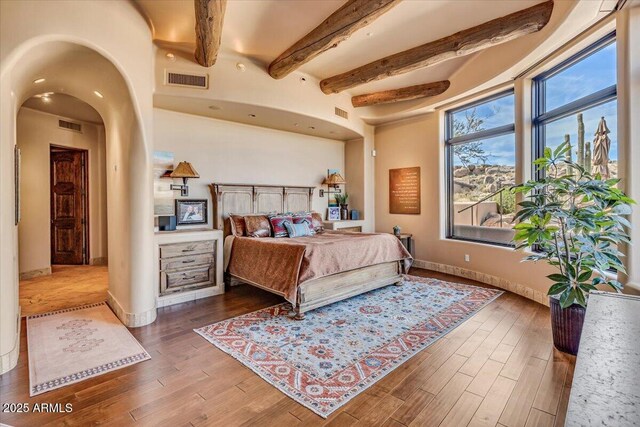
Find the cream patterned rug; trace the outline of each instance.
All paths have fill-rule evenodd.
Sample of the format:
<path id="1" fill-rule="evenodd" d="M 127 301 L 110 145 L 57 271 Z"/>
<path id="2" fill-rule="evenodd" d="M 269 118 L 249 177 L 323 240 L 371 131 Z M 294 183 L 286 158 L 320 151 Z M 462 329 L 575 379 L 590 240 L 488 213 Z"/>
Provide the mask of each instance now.
<path id="1" fill-rule="evenodd" d="M 30 395 L 33 396 L 147 360 L 151 357 L 104 302 L 80 307 L 27 316 L 27 330 L 30 386 Z"/>

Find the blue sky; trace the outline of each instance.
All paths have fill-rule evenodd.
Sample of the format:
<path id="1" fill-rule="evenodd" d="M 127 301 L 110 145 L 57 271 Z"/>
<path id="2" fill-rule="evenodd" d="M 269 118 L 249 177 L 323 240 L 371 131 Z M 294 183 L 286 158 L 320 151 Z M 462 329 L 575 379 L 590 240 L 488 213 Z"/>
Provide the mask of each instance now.
<path id="1" fill-rule="evenodd" d="M 546 83 L 546 111 L 550 110 L 610 86 L 616 82 L 616 61 L 615 42 L 548 79 Z M 593 136 L 601 116 L 604 116 L 611 132 L 608 137 L 612 140 L 610 156 L 612 160 L 617 160 L 617 108 L 615 100 L 582 112 L 585 126 L 585 141 L 593 141 Z M 514 100 L 512 95 L 475 107 L 477 116 L 484 120 L 483 128 L 488 129 L 514 122 Z M 483 147 L 489 156 L 488 164 L 515 165 L 515 135 L 507 135 L 482 141 Z M 574 152 L 573 158 L 576 159 L 575 148 L 577 144 L 577 116 L 573 115 L 548 124 L 546 130 L 546 146 L 555 147 L 564 141 L 564 135 L 569 133 Z M 454 114 L 455 119 L 464 119 L 465 110 Z M 459 160 L 454 157 L 454 165 L 460 165 Z"/>

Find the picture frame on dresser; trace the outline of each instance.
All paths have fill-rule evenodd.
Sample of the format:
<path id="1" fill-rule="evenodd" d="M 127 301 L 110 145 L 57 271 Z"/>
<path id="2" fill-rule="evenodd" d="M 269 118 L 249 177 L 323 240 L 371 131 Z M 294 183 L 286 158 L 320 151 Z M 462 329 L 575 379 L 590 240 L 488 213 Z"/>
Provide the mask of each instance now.
<path id="1" fill-rule="evenodd" d="M 175 212 L 177 219 L 177 225 L 204 225 L 208 223 L 208 199 L 175 199 Z"/>
<path id="2" fill-rule="evenodd" d="M 327 219 L 331 221 L 334 220 L 339 220 L 341 219 L 340 214 L 340 207 L 328 207 Z"/>

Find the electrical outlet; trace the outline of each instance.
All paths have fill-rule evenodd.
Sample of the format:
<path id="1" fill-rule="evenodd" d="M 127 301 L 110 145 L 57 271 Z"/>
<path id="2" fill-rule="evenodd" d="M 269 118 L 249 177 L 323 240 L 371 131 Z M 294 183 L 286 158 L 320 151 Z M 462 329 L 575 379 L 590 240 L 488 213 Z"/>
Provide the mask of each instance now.
<path id="1" fill-rule="evenodd" d="M 465 262 L 470 262 L 470 256 L 469 254 L 465 254 L 464 257 Z"/>

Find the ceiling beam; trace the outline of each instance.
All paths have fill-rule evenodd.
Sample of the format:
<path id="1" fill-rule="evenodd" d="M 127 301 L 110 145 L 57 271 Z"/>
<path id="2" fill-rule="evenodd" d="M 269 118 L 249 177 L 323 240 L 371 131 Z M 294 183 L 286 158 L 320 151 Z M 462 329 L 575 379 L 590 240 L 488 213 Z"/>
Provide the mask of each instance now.
<path id="1" fill-rule="evenodd" d="M 427 67 L 453 58 L 470 54 L 517 38 L 540 30 L 549 22 L 553 8 L 553 0 L 551 0 L 462 31 L 446 37 L 375 61 L 347 72 L 320 81 L 321 90 L 326 94 L 337 93 L 347 89 L 373 81 L 409 72 L 421 68 Z"/>
<path id="2" fill-rule="evenodd" d="M 223 23 L 227 0 L 194 0 L 196 24 L 195 26 L 196 38 L 195 60 L 204 67 L 210 67 L 215 64 L 220 46 Z"/>
<path id="3" fill-rule="evenodd" d="M 337 10 L 318 26 L 290 47 L 273 61 L 269 67 L 269 74 L 276 79 L 281 79 L 304 64 L 326 51 L 337 46 L 341 42 L 349 38 L 351 34 L 369 24 L 400 2 L 400 0 L 350 0 Z"/>
<path id="4" fill-rule="evenodd" d="M 403 101 L 435 96 L 445 92 L 449 87 L 451 83 L 447 80 L 446 80 L 396 89 L 355 96 L 352 97 L 352 103 L 353 107 L 359 107 L 398 102 Z"/>

